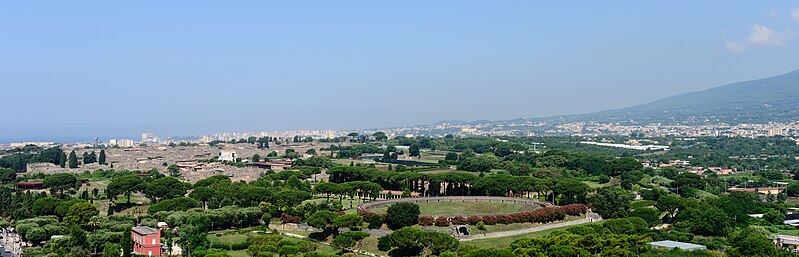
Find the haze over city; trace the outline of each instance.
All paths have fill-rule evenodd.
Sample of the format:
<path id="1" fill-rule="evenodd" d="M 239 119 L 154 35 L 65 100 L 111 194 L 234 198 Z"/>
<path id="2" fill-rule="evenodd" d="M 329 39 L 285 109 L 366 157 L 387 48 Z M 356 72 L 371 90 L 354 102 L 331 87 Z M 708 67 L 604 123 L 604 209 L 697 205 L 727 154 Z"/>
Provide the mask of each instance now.
<path id="1" fill-rule="evenodd" d="M 0 257 L 536 257 L 796 257 L 799 253 L 799 61 L 799 1 L 625 1 L 591 2 L 535 1 L 90 1 L 23 1 L 0 4 L 0 201 Z"/>
<path id="2" fill-rule="evenodd" d="M 136 137 L 141 131 L 156 131 L 162 135 L 188 136 L 227 131 L 264 131 L 298 129 L 362 129 L 433 123 L 442 120 L 492 120 L 585 113 L 627 107 L 686 92 L 697 91 L 729 83 L 772 76 L 799 68 L 794 61 L 799 55 L 796 42 L 799 29 L 799 11 L 791 1 L 735 3 L 721 1 L 650 3 L 633 2 L 565 4 L 517 1 L 504 3 L 454 1 L 385 3 L 363 1 L 342 3 L 274 2 L 221 3 L 192 1 L 115 3 L 97 1 L 46 3 L 25 1 L 5 4 L 0 10 L 0 76 L 6 120 L 0 126 L 0 142 L 28 140 L 84 140 L 93 138 Z"/>

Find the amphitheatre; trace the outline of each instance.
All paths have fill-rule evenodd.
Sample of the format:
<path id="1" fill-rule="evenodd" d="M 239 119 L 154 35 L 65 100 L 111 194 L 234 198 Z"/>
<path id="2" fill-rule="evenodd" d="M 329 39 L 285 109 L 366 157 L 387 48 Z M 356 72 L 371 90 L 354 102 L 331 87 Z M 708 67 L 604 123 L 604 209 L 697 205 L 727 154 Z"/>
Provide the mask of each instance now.
<path id="1" fill-rule="evenodd" d="M 452 221 L 451 234 L 462 241 L 519 235 L 544 230 L 599 221 L 601 217 L 589 210 L 581 217 L 574 219 L 535 224 L 511 230 L 482 233 L 472 233 L 466 223 L 457 224 L 454 220 L 472 217 L 482 217 L 495 215 L 504 216 L 529 212 L 537 209 L 550 207 L 555 208 L 561 208 L 548 202 L 525 198 L 482 196 L 445 196 L 439 197 L 398 198 L 364 203 L 358 206 L 357 210 L 384 214 L 389 206 L 398 203 L 414 203 L 418 205 L 422 216 L 431 216 L 437 219 L 443 218 Z"/>
<path id="2" fill-rule="evenodd" d="M 358 210 L 378 212 L 381 213 L 386 211 L 387 207 L 396 203 L 405 202 L 415 203 L 420 206 L 421 215 L 442 216 L 450 217 L 459 216 L 479 216 L 489 214 L 508 214 L 516 212 L 527 211 L 543 207 L 553 207 L 552 203 L 531 199 L 507 197 L 479 196 L 445 196 L 441 197 L 431 197 L 401 198 L 377 201 L 364 203 L 358 206 Z"/>

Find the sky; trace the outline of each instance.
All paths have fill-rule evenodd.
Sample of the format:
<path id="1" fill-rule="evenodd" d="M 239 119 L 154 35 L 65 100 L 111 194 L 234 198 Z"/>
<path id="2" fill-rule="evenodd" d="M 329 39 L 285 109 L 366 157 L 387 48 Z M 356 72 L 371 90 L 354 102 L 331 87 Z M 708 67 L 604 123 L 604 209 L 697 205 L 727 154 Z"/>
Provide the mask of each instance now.
<path id="1" fill-rule="evenodd" d="M 650 102 L 665 97 L 745 80 L 768 77 L 799 69 L 799 3 L 784 1 L 660 1 L 598 1 L 594 2 L 536 1 L 191 1 L 16 1 L 0 6 L 0 101 L 3 118 L 0 122 L 0 142 L 35 140 L 58 141 L 136 137 L 149 130 L 165 136 L 190 136 L 227 131 L 246 132 L 304 129 L 333 129 L 342 130 L 428 124 L 443 120 L 495 120 L 595 112 Z"/>

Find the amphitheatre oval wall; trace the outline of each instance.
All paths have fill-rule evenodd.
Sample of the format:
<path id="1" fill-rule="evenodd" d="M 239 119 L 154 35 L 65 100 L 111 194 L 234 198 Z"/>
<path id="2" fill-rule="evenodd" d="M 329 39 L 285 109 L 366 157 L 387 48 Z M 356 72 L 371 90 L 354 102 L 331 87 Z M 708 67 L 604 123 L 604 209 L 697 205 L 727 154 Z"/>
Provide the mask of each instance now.
<path id="1" fill-rule="evenodd" d="M 356 208 L 360 211 L 370 211 L 371 209 L 385 207 L 398 203 L 406 202 L 413 203 L 443 203 L 450 202 L 454 203 L 465 202 L 483 202 L 506 203 L 512 203 L 526 205 L 530 205 L 538 208 L 543 207 L 550 207 L 555 206 L 548 202 L 532 199 L 508 197 L 484 196 L 443 196 L 439 197 L 427 197 L 403 198 L 375 201 L 361 204 Z M 436 216 L 481 216 L 485 214 L 443 214 L 441 215 L 433 215 Z"/>

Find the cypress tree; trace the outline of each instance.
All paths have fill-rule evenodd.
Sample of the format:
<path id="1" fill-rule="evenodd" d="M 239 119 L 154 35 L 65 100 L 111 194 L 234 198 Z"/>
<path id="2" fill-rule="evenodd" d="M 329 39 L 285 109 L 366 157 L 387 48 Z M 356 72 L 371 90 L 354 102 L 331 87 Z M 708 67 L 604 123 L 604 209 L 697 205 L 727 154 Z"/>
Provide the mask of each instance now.
<path id="1" fill-rule="evenodd" d="M 78 166 L 78 159 L 76 154 L 74 150 L 69 154 L 69 168 L 77 168 Z"/>
<path id="2" fill-rule="evenodd" d="M 106 154 L 104 150 L 101 150 L 99 154 L 98 160 L 99 164 L 104 165 L 106 164 Z"/>
<path id="3" fill-rule="evenodd" d="M 59 158 L 59 166 L 62 168 L 66 167 L 67 159 L 67 155 L 62 151 Z"/>

